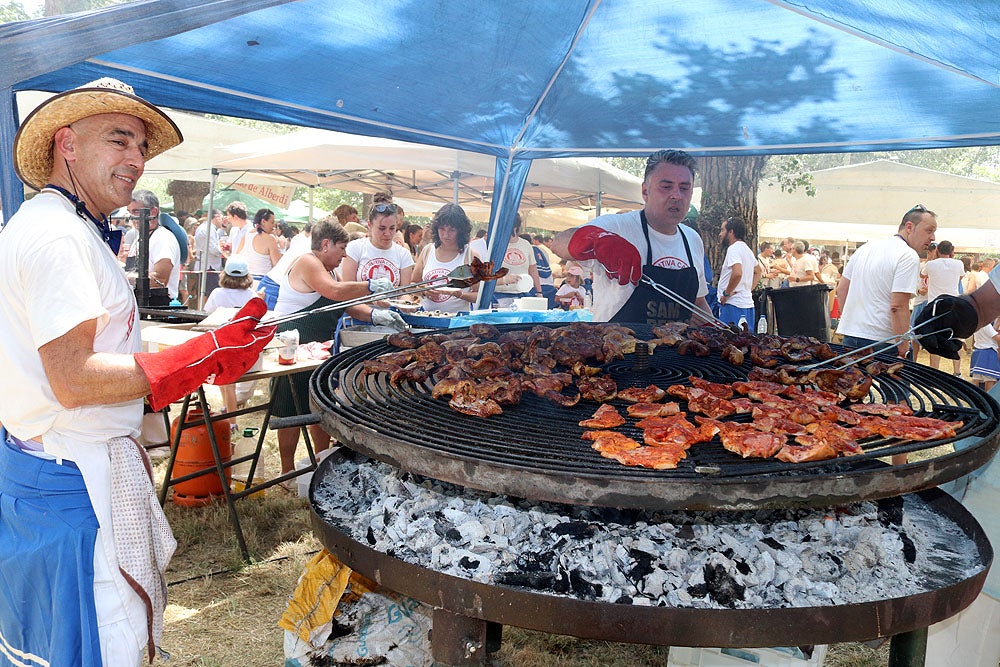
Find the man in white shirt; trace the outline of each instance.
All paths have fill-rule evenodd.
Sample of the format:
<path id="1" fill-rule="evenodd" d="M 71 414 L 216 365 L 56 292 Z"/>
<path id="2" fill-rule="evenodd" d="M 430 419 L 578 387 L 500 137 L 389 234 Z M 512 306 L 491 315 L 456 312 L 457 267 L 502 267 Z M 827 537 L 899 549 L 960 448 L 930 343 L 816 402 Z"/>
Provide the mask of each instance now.
<path id="1" fill-rule="evenodd" d="M 138 217 L 141 209 L 149 209 L 149 236 L 148 240 L 149 272 L 150 287 L 166 287 L 170 299 L 176 299 L 178 295 L 180 277 L 181 253 L 176 237 L 166 228 L 159 225 L 159 201 L 155 194 L 148 190 L 135 190 L 132 194 L 132 201 L 127 205 L 131 215 Z"/>
<path id="2" fill-rule="evenodd" d="M 919 252 L 923 252 L 933 240 L 937 225 L 936 214 L 922 205 L 917 205 L 905 214 L 896 234 L 885 239 L 869 242 L 858 248 L 847 263 L 836 291 L 842 312 L 836 331 L 844 336 L 844 346 L 861 348 L 909 330 L 909 301 L 915 291 L 919 274 Z M 903 340 L 896 344 L 899 357 L 905 357 L 910 347 L 909 341 Z"/>
<path id="3" fill-rule="evenodd" d="M 796 241 L 792 248 L 792 252 L 794 259 L 791 263 L 792 272 L 789 278 L 789 287 L 797 287 L 814 284 L 817 280 L 818 269 L 818 259 L 806 251 L 808 247 L 804 241 Z"/>
<path id="4" fill-rule="evenodd" d="M 221 211 L 211 211 L 209 218 L 197 227 L 194 237 L 194 250 L 195 254 L 194 271 L 200 273 L 207 268 L 206 280 L 204 294 L 210 294 L 219 284 L 219 272 L 222 268 L 222 253 L 220 239 L 220 232 L 222 228 L 224 219 Z"/>
<path id="5" fill-rule="evenodd" d="M 738 324 L 742 318 L 751 328 L 755 325 L 756 319 L 752 291 L 764 271 L 753 252 L 745 242 L 746 226 L 741 218 L 729 218 L 722 223 L 719 239 L 728 246 L 719 279 L 719 286 L 720 319 L 729 324 Z"/>
<path id="6" fill-rule="evenodd" d="M 921 269 L 921 275 L 927 277 L 927 299 L 929 303 L 941 295 L 957 296 L 959 292 L 959 285 L 965 273 L 963 262 L 954 258 L 954 246 L 950 241 L 944 240 L 937 244 L 937 258 L 928 261 Z M 953 375 L 961 376 L 961 362 L 959 358 L 952 359 L 953 367 Z M 929 359 L 931 368 L 939 369 L 941 356 L 931 354 Z"/>

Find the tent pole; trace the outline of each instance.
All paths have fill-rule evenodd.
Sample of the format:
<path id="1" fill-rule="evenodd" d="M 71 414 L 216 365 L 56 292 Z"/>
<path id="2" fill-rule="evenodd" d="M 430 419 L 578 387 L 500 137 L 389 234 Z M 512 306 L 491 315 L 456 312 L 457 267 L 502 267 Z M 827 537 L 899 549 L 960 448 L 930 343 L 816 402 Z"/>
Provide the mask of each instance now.
<path id="1" fill-rule="evenodd" d="M 207 223 L 205 245 L 201 263 L 201 274 L 199 277 L 199 299 L 198 306 L 199 310 L 204 303 L 206 297 L 208 260 L 211 236 L 212 214 L 214 207 L 214 201 L 217 182 L 217 178 L 219 173 L 216 168 L 212 168 L 210 187 Z"/>
<path id="2" fill-rule="evenodd" d="M 308 223 L 312 224 L 313 220 L 314 198 L 314 190 L 315 186 L 310 186 L 308 192 L 308 202 L 309 206 L 308 217 Z"/>
<path id="3" fill-rule="evenodd" d="M 598 172 L 598 186 L 596 194 L 596 216 L 600 216 L 602 212 L 602 186 L 601 179 L 602 175 L 601 172 Z"/>
<path id="4" fill-rule="evenodd" d="M 460 172 L 456 170 L 452 173 L 453 185 L 453 203 L 457 205 L 459 204 L 460 176 Z"/>

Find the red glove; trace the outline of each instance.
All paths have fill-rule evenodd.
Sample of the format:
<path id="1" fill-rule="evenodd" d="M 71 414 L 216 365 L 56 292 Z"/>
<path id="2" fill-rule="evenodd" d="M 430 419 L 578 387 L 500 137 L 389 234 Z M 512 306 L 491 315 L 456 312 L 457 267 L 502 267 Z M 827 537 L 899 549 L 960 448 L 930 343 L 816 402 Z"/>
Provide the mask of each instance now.
<path id="1" fill-rule="evenodd" d="M 222 385 L 233 383 L 255 364 L 263 348 L 274 336 L 276 326 L 257 327 L 261 317 L 266 313 L 266 304 L 261 298 L 252 298 L 231 321 L 214 331 L 203 334 L 189 341 L 156 353 L 136 353 L 134 358 L 146 375 L 151 388 L 149 399 L 151 407 L 157 411 L 193 391 L 204 382 Z"/>
<path id="2" fill-rule="evenodd" d="M 575 259 L 584 260 L 595 259 L 603 265 L 609 278 L 616 279 L 620 285 L 637 284 L 642 276 L 642 259 L 637 249 L 624 238 L 617 234 L 592 226 L 588 225 L 580 228 L 573 234 L 568 245 L 569 254 Z"/>

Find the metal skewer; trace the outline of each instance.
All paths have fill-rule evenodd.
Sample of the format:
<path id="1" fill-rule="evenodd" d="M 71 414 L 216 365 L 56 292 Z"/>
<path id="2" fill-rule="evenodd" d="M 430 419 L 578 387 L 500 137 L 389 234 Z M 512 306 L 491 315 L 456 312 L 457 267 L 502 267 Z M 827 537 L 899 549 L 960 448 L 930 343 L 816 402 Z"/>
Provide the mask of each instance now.
<path id="1" fill-rule="evenodd" d="M 688 301 L 668 288 L 654 281 L 646 275 L 642 274 L 640 281 L 648 285 L 661 294 L 671 299 L 677 303 L 703 319 L 719 328 L 723 328 L 732 331 L 732 327 L 699 306 Z"/>
<path id="2" fill-rule="evenodd" d="M 468 287 L 480 281 L 474 277 L 469 265 L 462 265 L 452 270 L 448 275 L 433 279 L 427 280 L 386 291 L 374 293 L 346 301 L 342 301 L 307 311 L 297 312 L 261 321 L 261 326 L 271 326 L 300 319 L 316 313 L 344 309 L 357 305 L 361 305 L 444 287 L 463 288 Z"/>
<path id="3" fill-rule="evenodd" d="M 865 347 L 876 348 L 885 345 L 897 345 L 904 340 L 913 340 L 916 329 L 926 325 L 942 317 L 945 313 L 942 313 L 910 328 L 909 330 L 901 334 L 897 334 L 871 344 Z M 799 367 L 799 371 L 808 371 L 833 362 L 849 357 L 858 353 L 859 349 L 853 349 L 834 357 L 804 366 Z M 885 351 L 879 350 L 846 364 L 838 369 L 846 368 L 854 364 L 872 357 Z M 950 329 L 943 329 L 926 335 L 933 335 L 947 331 Z"/>

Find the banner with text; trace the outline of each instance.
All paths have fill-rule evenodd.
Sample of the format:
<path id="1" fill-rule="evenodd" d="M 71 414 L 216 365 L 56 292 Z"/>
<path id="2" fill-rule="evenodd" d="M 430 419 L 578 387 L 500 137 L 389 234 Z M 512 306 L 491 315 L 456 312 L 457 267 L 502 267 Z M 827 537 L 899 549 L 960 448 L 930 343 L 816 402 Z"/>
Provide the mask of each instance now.
<path id="1" fill-rule="evenodd" d="M 271 203 L 282 209 L 287 209 L 292 200 L 295 190 L 294 186 L 287 187 L 263 185 L 236 183 L 233 187 L 261 199 Z"/>

